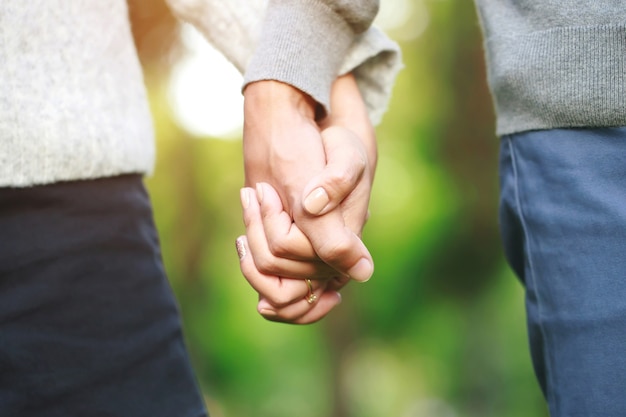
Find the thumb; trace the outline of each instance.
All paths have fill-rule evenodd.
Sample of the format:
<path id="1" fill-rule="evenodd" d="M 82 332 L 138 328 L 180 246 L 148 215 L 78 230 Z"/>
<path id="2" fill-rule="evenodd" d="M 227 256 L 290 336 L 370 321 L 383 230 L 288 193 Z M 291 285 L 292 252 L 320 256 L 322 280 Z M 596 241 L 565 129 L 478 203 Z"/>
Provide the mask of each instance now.
<path id="1" fill-rule="evenodd" d="M 313 177 L 303 189 L 303 207 L 310 215 L 322 215 L 336 208 L 357 186 L 367 167 L 367 154 L 363 144 L 357 135 L 349 129 L 339 126 L 332 126 L 320 132 L 326 158 L 326 165 L 321 173 Z"/>

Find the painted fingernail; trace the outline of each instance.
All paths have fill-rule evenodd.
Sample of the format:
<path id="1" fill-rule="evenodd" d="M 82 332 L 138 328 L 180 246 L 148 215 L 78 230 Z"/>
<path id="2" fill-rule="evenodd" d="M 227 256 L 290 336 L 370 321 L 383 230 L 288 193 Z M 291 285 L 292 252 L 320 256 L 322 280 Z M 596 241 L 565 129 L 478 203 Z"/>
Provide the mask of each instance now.
<path id="1" fill-rule="evenodd" d="M 243 237 L 241 236 L 236 239 L 236 247 L 239 258 L 241 260 L 244 258 L 247 253 L 245 246 Z"/>
<path id="2" fill-rule="evenodd" d="M 250 198 L 249 189 L 245 188 L 241 188 L 240 191 L 240 196 L 242 207 L 244 210 L 248 208 L 250 202 Z"/>
<path id="3" fill-rule="evenodd" d="M 373 264 L 366 258 L 361 258 L 348 272 L 349 276 L 354 280 L 362 282 L 366 282 L 370 279 L 373 274 L 374 270 Z"/>
<path id="4" fill-rule="evenodd" d="M 259 312 L 262 316 L 267 317 L 276 317 L 277 315 L 277 313 L 275 311 L 267 309 L 263 309 L 259 310 Z"/>
<path id="5" fill-rule="evenodd" d="M 257 198 L 259 202 L 260 204 L 263 200 L 263 184 L 261 183 L 257 183 L 256 186 L 256 187 Z"/>
<path id="6" fill-rule="evenodd" d="M 328 195 L 323 187 L 318 187 L 309 194 L 305 199 L 303 204 L 305 209 L 310 213 L 315 215 L 320 214 L 323 210 L 328 204 L 330 200 Z"/>

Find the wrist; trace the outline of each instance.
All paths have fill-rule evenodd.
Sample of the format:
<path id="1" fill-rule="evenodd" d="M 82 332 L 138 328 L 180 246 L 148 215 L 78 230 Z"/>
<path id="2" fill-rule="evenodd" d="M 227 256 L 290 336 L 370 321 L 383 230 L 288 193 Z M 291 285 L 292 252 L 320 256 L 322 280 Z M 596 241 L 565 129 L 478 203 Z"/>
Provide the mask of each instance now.
<path id="1" fill-rule="evenodd" d="M 318 104 L 312 97 L 298 89 L 288 84 L 273 80 L 264 80 L 251 83 L 246 86 L 243 92 L 244 98 L 244 112 L 248 115 L 251 111 L 259 115 L 269 112 L 277 111 L 286 112 L 285 114 L 292 114 L 295 112 L 303 117 L 311 120 L 315 119 Z"/>

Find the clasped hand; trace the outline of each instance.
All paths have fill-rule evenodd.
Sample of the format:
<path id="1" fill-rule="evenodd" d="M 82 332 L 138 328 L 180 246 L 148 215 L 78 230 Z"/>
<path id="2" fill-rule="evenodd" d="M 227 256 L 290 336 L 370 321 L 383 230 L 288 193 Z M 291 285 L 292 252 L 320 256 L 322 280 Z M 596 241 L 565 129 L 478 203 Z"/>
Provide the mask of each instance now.
<path id="1" fill-rule="evenodd" d="M 367 281 L 373 273 L 373 258 L 359 237 L 368 215 L 368 206 L 377 155 L 374 132 L 354 78 L 348 74 L 337 79 L 331 91 L 331 114 L 319 123 L 314 120 L 316 104 L 310 97 L 289 85 L 274 81 L 260 81 L 246 86 L 244 110 L 245 115 L 243 148 L 246 185 L 240 192 L 247 235 L 236 239 L 242 273 L 259 295 L 258 310 L 266 319 L 297 324 L 312 323 L 322 318 L 342 300 L 338 291 L 351 280 Z"/>

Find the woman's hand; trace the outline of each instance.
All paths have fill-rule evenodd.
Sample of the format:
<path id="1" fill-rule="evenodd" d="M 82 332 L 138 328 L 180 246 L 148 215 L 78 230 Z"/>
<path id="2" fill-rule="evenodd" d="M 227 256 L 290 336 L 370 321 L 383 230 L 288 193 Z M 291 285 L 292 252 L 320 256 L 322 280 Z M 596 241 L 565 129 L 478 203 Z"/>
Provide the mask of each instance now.
<path id="1" fill-rule="evenodd" d="M 281 201 L 276 191 L 270 185 L 261 183 L 258 187 L 258 192 L 250 188 L 242 188 L 241 193 L 241 200 L 244 211 L 244 222 L 246 226 L 246 236 L 240 236 L 236 242 L 242 272 L 246 279 L 259 295 L 258 312 L 269 320 L 300 324 L 312 323 L 322 318 L 342 300 L 337 290 L 350 279 L 337 275 L 336 271 L 318 259 L 308 240 L 291 220 L 289 216 L 283 209 Z M 266 236 L 265 229 L 271 229 L 276 242 L 287 246 L 270 248 L 270 244 Z M 288 257 L 275 256 L 273 252 L 287 254 Z M 262 194 L 262 202 L 258 200 Z"/>

